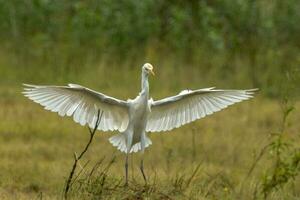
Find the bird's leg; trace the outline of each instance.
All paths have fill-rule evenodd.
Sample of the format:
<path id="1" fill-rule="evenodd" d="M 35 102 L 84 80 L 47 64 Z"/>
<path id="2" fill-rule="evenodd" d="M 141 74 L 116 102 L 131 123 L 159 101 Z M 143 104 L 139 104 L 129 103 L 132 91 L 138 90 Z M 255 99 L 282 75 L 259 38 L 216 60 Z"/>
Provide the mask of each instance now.
<path id="1" fill-rule="evenodd" d="M 128 184 L 128 153 L 126 153 L 125 169 L 125 186 L 129 185 Z"/>
<path id="2" fill-rule="evenodd" d="M 144 171 L 144 167 L 143 163 L 144 165 L 143 159 L 142 157 L 140 164 L 140 169 L 144 179 L 144 180 L 147 185 L 147 181 Z"/>
<path id="3" fill-rule="evenodd" d="M 145 143 L 146 138 L 145 131 L 142 135 L 141 140 L 141 156 L 140 169 L 144 179 L 145 183 L 146 184 L 147 184 L 147 180 L 144 172 L 144 159 L 143 161 L 144 157 Z"/>

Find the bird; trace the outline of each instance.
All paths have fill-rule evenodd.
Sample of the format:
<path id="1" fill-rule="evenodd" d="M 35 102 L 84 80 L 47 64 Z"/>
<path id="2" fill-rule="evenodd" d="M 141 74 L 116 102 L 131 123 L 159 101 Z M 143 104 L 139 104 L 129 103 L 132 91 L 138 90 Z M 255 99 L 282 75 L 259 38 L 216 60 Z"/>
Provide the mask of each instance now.
<path id="1" fill-rule="evenodd" d="M 54 86 L 23 84 L 24 88 L 23 94 L 30 99 L 41 105 L 47 110 L 58 113 L 61 116 L 72 116 L 75 122 L 83 126 L 87 125 L 92 128 L 96 125 L 98 111 L 102 111 L 102 117 L 97 129 L 103 131 L 114 131 L 118 133 L 109 138 L 109 142 L 120 151 L 126 153 L 125 166 L 125 184 L 128 184 L 128 158 L 129 154 L 139 152 L 143 155 L 146 148 L 153 144 L 148 135 L 149 132 L 160 132 L 169 131 L 219 111 L 233 104 L 252 98 L 254 94 L 258 89 L 234 90 L 229 90 L 217 89 L 214 87 L 192 90 L 183 90 L 179 94 L 159 100 L 155 100 L 149 97 L 149 84 L 148 80 L 151 75 L 155 76 L 153 65 L 146 63 L 142 65 L 141 82 L 141 90 L 135 99 L 122 100 L 112 97 L 77 84 L 69 84 L 66 86 Z M 147 179 L 144 170 L 144 156 L 142 156 L 140 163 L 140 170 L 146 183 Z"/>

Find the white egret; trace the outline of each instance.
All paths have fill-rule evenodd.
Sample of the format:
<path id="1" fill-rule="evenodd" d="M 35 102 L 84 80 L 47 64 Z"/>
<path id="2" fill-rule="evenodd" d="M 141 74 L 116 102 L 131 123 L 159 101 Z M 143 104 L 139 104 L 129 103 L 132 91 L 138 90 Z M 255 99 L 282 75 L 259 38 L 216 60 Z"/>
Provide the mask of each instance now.
<path id="1" fill-rule="evenodd" d="M 40 104 L 50 111 L 57 112 L 61 116 L 73 116 L 74 121 L 83 125 L 88 124 L 91 128 L 95 126 L 98 109 L 103 113 L 98 129 L 104 131 L 119 131 L 119 133 L 111 137 L 109 140 L 113 145 L 126 154 L 125 170 L 126 174 L 126 184 L 128 181 L 128 154 L 134 152 L 143 151 L 153 142 L 147 137 L 147 132 L 155 132 L 168 131 L 206 116 L 225 108 L 230 105 L 251 98 L 256 89 L 242 90 L 221 90 L 212 88 L 208 88 L 195 90 L 185 90 L 174 96 L 155 101 L 149 97 L 149 85 L 148 80 L 149 74 L 154 75 L 152 64 L 147 63 L 142 66 L 141 93 L 134 99 L 129 99 L 125 101 L 117 99 L 76 84 L 70 84 L 67 86 L 41 86 L 24 84 L 26 87 L 23 93 L 27 97 L 35 102 Z M 143 168 L 143 157 L 141 160 L 140 167 L 145 182 L 146 178 Z"/>

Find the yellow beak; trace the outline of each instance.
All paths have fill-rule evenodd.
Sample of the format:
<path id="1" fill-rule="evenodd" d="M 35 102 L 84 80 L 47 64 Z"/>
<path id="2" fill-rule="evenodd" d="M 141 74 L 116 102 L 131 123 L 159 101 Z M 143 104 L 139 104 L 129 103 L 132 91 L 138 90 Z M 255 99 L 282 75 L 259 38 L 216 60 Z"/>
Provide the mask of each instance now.
<path id="1" fill-rule="evenodd" d="M 153 70 L 149 70 L 152 75 L 155 76 L 155 74 Z"/>

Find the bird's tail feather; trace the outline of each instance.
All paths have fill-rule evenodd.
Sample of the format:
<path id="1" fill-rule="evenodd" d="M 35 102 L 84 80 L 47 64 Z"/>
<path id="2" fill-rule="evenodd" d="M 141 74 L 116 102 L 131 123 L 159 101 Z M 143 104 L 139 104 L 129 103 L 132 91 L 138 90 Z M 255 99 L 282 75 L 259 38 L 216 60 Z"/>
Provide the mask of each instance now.
<path id="1" fill-rule="evenodd" d="M 126 138 L 125 134 L 121 133 L 119 133 L 109 138 L 110 143 L 114 146 L 116 147 L 122 152 L 126 153 L 127 151 Z M 134 152 L 135 153 L 141 150 L 141 143 L 139 142 L 133 145 L 132 146 L 129 152 L 132 153 Z M 145 139 L 145 148 L 146 148 L 152 144 L 152 142 L 147 136 Z"/>
<path id="2" fill-rule="evenodd" d="M 110 143 L 114 146 L 118 148 L 118 150 L 120 150 L 122 152 L 126 152 L 127 150 L 126 143 L 126 139 L 124 134 L 123 133 L 119 133 L 109 138 Z"/>

